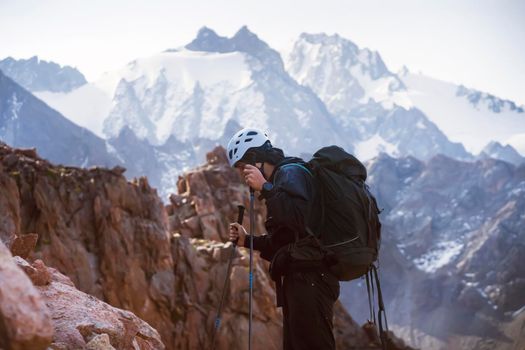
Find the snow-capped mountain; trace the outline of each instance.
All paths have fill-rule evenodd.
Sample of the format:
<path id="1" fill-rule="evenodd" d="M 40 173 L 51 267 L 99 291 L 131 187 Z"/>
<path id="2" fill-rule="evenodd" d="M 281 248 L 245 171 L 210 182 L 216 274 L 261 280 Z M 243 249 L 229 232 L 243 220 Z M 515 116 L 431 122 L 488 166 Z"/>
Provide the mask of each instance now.
<path id="1" fill-rule="evenodd" d="M 412 106 L 406 95 L 403 83 L 397 76 L 389 71 L 379 54 L 366 48 L 361 49 L 354 43 L 337 35 L 315 34 L 302 33 L 294 44 L 293 48 L 286 62 L 286 67 L 291 76 L 300 83 L 311 88 L 325 103 L 334 116 L 345 118 L 352 109 L 368 103 L 370 99 L 381 104 L 386 108 L 392 108 L 394 103 L 407 109 Z"/>
<path id="2" fill-rule="evenodd" d="M 412 103 L 426 114 L 430 120 L 436 124 L 447 136 L 452 141 L 462 143 L 470 153 L 477 154 L 491 141 L 496 141 L 502 144 L 509 144 L 525 156 L 525 113 L 523 107 L 516 106 L 514 102 L 501 99 L 489 94 L 470 89 L 419 74 L 415 74 L 405 69 L 399 76 L 407 88 L 407 92 Z"/>
<path id="3" fill-rule="evenodd" d="M 378 53 L 365 48 L 361 49 L 354 43 L 337 35 L 315 34 L 302 33 L 296 42 L 288 58 L 286 66 L 291 75 L 300 83 L 311 88 L 322 99 L 340 127 L 356 141 L 356 155 L 363 159 L 369 159 L 383 151 L 395 156 L 412 155 L 425 160 L 439 153 L 466 160 L 471 157 L 459 143 L 451 143 L 438 127 L 427 118 L 424 113 L 414 108 L 403 82 L 393 73 L 389 71 Z"/>
<path id="4" fill-rule="evenodd" d="M 70 66 L 61 66 L 53 62 L 49 62 L 44 60 L 41 60 L 36 56 L 26 59 L 21 59 L 17 60 L 10 57 L 0 60 L 0 69 L 3 73 L 28 90 L 34 92 L 39 91 L 68 92 L 85 84 L 86 80 L 82 73 Z"/>
<path id="5" fill-rule="evenodd" d="M 43 157 L 60 164 L 88 167 L 93 165 L 111 167 L 118 164 L 117 160 L 106 151 L 106 144 L 104 140 L 98 137 L 86 129 L 79 127 L 35 97 L 0 71 L 0 140 L 14 147 L 27 148 L 36 147 L 39 154 Z"/>
<path id="6" fill-rule="evenodd" d="M 196 38 L 184 48 L 168 50 L 153 56 L 133 61 L 121 70 L 107 74 L 98 81 L 89 84 L 69 94 L 40 93 L 39 96 L 76 122 L 107 138 L 116 137 L 125 125 L 141 139 L 145 139 L 154 145 L 162 145 L 171 136 L 182 142 L 193 142 L 199 140 L 220 141 L 230 120 L 246 127 L 257 127 L 269 131 L 274 143 L 283 147 L 290 153 L 313 151 L 328 142 L 351 146 L 340 135 L 324 105 L 312 91 L 296 83 L 284 70 L 280 55 L 243 26 L 232 38 L 221 37 L 208 28 L 201 29 Z M 81 99 L 100 106 L 95 110 L 87 111 L 84 104 L 75 103 Z"/>

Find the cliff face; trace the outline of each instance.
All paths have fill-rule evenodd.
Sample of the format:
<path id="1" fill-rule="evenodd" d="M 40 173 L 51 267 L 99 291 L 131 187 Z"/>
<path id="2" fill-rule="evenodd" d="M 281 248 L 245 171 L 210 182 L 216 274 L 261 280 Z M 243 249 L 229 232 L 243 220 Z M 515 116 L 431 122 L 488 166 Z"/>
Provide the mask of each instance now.
<path id="1" fill-rule="evenodd" d="M 0 194 L 0 211 L 5 215 L 0 224 L 0 237 L 9 244 L 18 235 L 22 236 L 28 233 L 37 233 L 39 237 L 35 253 L 30 257 L 38 258 L 71 278 L 77 288 L 116 307 L 134 311 L 137 315 L 151 324 L 165 337 L 170 337 L 170 332 L 162 327 L 164 310 L 170 308 L 157 292 L 154 281 L 164 274 L 173 274 L 173 262 L 171 258 L 170 242 L 166 229 L 166 217 L 162 204 L 144 178 L 131 185 L 122 177 L 122 169 L 105 170 L 95 168 L 91 170 L 54 166 L 36 156 L 35 152 L 30 150 L 22 151 L 3 146 L 0 149 L 1 168 L 0 175 L 3 190 Z"/>
<path id="2" fill-rule="evenodd" d="M 235 172 L 226 165 L 224 149 L 219 149 L 208 155 L 208 164 L 188 173 L 179 179 L 179 194 L 171 197 L 171 204 L 165 208 L 144 177 L 129 183 L 122 175 L 123 169 L 83 169 L 55 166 L 38 157 L 33 150 L 16 150 L 0 144 L 0 214 L 0 239 L 18 255 L 26 255 L 28 261 L 40 260 L 67 276 L 79 290 L 106 302 L 114 307 L 131 311 L 158 331 L 167 349 L 210 348 L 215 317 L 226 274 L 231 245 L 221 243 L 226 237 L 228 223 L 236 220 L 238 203 L 248 206 L 248 192 Z M 244 349 L 247 342 L 248 316 L 248 260 L 246 249 L 238 249 L 229 278 L 229 287 L 217 340 L 218 349 Z M 265 263 L 255 254 L 254 289 L 254 349 L 281 349 L 281 320 L 279 311 L 275 307 L 275 296 Z M 366 346 L 372 342 L 339 304 L 336 311 L 337 341 L 341 348 Z M 65 282 L 54 290 L 40 292 L 44 297 L 59 299 L 60 290 L 74 288 L 71 283 Z M 257 205 L 256 232 L 262 232 L 263 208 Z M 54 342 L 68 343 L 62 339 L 63 331 L 55 325 Z M 50 313 L 62 312 L 59 305 L 49 301 Z M 82 328 L 77 326 L 72 332 L 86 341 Z M 109 342 L 116 348 L 125 348 L 109 335 Z M 67 323 L 76 324 L 76 308 Z M 33 233 L 39 235 L 34 252 L 31 243 L 36 237 Z M 122 320 L 123 310 L 113 320 Z M 103 322 L 113 324 L 111 319 Z"/>

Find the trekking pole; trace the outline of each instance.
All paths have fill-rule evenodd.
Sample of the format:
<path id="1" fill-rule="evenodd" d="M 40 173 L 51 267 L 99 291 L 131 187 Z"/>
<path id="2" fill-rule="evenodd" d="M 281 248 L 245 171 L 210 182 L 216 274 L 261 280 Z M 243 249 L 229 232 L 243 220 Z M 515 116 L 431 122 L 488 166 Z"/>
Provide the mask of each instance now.
<path id="1" fill-rule="evenodd" d="M 252 325 L 253 307 L 252 303 L 253 295 L 253 245 L 254 223 L 255 219 L 254 210 L 254 190 L 250 186 L 250 241 L 249 264 L 249 343 L 248 349 L 251 350 L 252 338 Z"/>
<path id="2" fill-rule="evenodd" d="M 232 247 L 228 263 L 227 271 L 224 285 L 216 317 L 214 330 L 212 336 L 212 349 L 215 349 L 215 341 L 217 332 L 221 322 L 221 316 L 222 308 L 228 285 L 231 270 L 232 262 L 235 256 L 237 240 L 233 242 Z M 245 207 L 241 205 L 238 205 L 238 216 L 237 223 L 242 225 L 244 214 Z"/>

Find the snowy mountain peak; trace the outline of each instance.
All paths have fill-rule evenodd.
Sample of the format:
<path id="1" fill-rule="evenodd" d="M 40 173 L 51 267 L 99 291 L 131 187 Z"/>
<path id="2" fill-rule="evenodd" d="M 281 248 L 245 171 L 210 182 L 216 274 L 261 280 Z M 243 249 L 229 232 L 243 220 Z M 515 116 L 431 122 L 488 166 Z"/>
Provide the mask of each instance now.
<path id="1" fill-rule="evenodd" d="M 312 44 L 320 44 L 327 45 L 342 44 L 354 48 L 357 52 L 358 46 L 350 40 L 340 37 L 337 33 L 330 35 L 323 33 L 301 33 L 299 37 L 300 39 Z"/>
<path id="2" fill-rule="evenodd" d="M 272 68 L 279 72 L 284 72 L 284 64 L 279 53 L 269 47 L 267 43 L 262 40 L 255 34 L 249 30 L 247 26 L 242 26 L 233 37 L 228 38 L 217 35 L 213 30 L 206 27 L 201 28 L 198 33 L 196 38 L 184 48 L 194 51 L 216 52 L 220 53 L 239 52 L 245 53 L 259 60 L 264 65 Z"/>
<path id="3" fill-rule="evenodd" d="M 305 45 L 325 47 L 330 53 L 335 55 L 340 62 L 351 66 L 358 64 L 365 71 L 369 71 L 370 75 L 373 79 L 377 79 L 383 76 L 389 76 L 393 74 L 388 70 L 381 57 L 378 53 L 367 48 L 360 49 L 355 43 L 348 39 L 342 37 L 337 34 L 329 35 L 322 33 L 312 34 L 306 33 L 302 33 L 296 43 L 295 47 L 299 47 Z"/>
<path id="4" fill-rule="evenodd" d="M 40 58 L 39 60 L 38 56 L 35 55 L 35 56 L 30 57 L 28 60 L 29 62 L 38 64 L 39 62 L 40 64 Z"/>
<path id="5" fill-rule="evenodd" d="M 300 83 L 309 87 L 316 92 L 327 105 L 330 111 L 335 115 L 346 114 L 351 110 L 365 104 L 370 100 L 381 104 L 386 108 L 393 108 L 396 104 L 410 109 L 411 105 L 405 94 L 405 87 L 399 78 L 388 70 L 381 57 L 377 52 L 365 48 L 361 49 L 353 42 L 338 35 L 316 34 L 302 33 L 294 45 L 293 49 L 287 60 L 286 66 L 290 75 Z"/>
<path id="6" fill-rule="evenodd" d="M 258 40 L 259 40 L 256 34 L 249 30 L 249 28 L 245 25 L 241 27 L 234 36 L 234 38 L 255 38 Z"/>
<path id="7" fill-rule="evenodd" d="M 38 91 L 68 92 L 82 85 L 86 84 L 86 79 L 77 69 L 69 66 L 62 66 L 54 62 L 42 60 L 37 56 L 33 56 L 28 59 L 16 59 L 8 57 L 0 61 L 0 69 L 9 77 L 28 90 L 33 92 Z"/>
<path id="8" fill-rule="evenodd" d="M 198 31 L 197 36 L 194 40 L 185 46 L 186 49 L 196 51 L 221 52 L 232 52 L 230 42 L 227 38 L 219 36 L 215 31 L 209 28 L 204 26 Z"/>

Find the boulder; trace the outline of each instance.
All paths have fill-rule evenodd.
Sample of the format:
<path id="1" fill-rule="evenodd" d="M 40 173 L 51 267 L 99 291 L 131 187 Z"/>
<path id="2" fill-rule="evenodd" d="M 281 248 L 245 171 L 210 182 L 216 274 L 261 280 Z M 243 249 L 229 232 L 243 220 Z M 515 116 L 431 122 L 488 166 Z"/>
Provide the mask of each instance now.
<path id="1" fill-rule="evenodd" d="M 52 314 L 46 305 L 46 301 L 32 283 L 30 279 L 24 274 L 23 270 L 18 267 L 6 246 L 0 240 L 0 349 L 21 350 L 32 349 L 36 350 L 41 349 L 46 349 L 51 343 L 54 333 L 52 318 Z"/>

